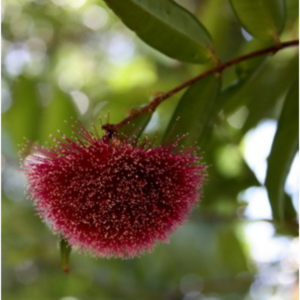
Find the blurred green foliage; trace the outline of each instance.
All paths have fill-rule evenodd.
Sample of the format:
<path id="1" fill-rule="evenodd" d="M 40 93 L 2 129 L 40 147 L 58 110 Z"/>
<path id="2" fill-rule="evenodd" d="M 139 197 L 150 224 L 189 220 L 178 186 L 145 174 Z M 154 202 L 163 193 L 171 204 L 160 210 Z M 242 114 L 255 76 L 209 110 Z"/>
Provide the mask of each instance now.
<path id="1" fill-rule="evenodd" d="M 189 52 L 175 48 L 160 31 L 159 22 L 154 18 L 156 7 L 152 11 L 150 30 L 142 33 L 144 43 L 100 0 L 3 0 L 2 133 L 3 174 L 2 205 L 2 274 L 3 300 L 40 299 L 82 300 L 111 299 L 258 299 L 248 292 L 260 270 L 250 254 L 243 229 L 247 221 L 244 213 L 246 204 L 241 201 L 239 195 L 249 188 L 261 184 L 245 161 L 243 153 L 243 141 L 247 132 L 266 119 L 280 120 L 283 130 L 289 122 L 294 129 L 298 122 L 298 115 L 294 113 L 291 119 L 282 112 L 287 94 L 298 73 L 298 57 L 296 48 L 281 50 L 273 56 L 266 55 L 246 61 L 224 71 L 221 78 L 208 77 L 162 103 L 152 115 L 146 115 L 135 121 L 136 128 L 128 128 L 128 132 L 135 133 L 137 128 L 145 128 L 144 134 L 158 134 L 157 143 L 175 126 L 174 134 L 191 133 L 186 143 L 199 145 L 203 152 L 203 159 L 209 167 L 208 180 L 204 188 L 202 201 L 185 224 L 170 239 L 170 244 L 158 244 L 154 252 L 132 260 L 95 259 L 71 251 L 71 274 L 65 274 L 61 270 L 57 239 L 35 214 L 31 201 L 25 199 L 24 190 L 25 180 L 19 170 L 18 153 L 25 138 L 42 144 L 51 143 L 50 134 L 57 135 L 57 130 L 71 136 L 70 123 L 77 118 L 90 129 L 94 123 L 100 129 L 100 117 L 103 122 L 118 123 L 136 107 L 147 104 L 158 93 L 167 91 L 215 65 L 212 60 L 200 65 L 183 63 L 172 59 L 148 46 L 147 42 L 156 47 L 155 40 L 160 41 L 158 49 L 167 54 L 188 62 Z M 272 45 L 280 41 L 297 39 L 298 0 L 286 0 L 284 13 L 279 10 L 283 1 L 277 1 L 276 9 L 266 6 L 271 22 L 257 22 L 255 2 L 247 12 L 239 4 L 245 1 L 209 0 L 177 1 L 184 9 L 177 6 L 167 29 L 177 38 L 182 20 L 176 17 L 177 11 L 201 21 L 200 28 L 205 28 L 213 41 L 206 50 L 223 61 Z M 290 197 L 284 194 L 284 206 L 280 200 L 283 217 L 275 229 L 287 236 L 296 236 L 296 212 Z M 273 172 L 275 180 L 281 179 L 281 189 L 288 173 L 283 165 Z M 262 31 L 262 40 L 253 39 L 242 27 L 242 23 L 254 36 Z M 199 42 L 202 48 L 210 38 L 204 32 Z M 288 151 L 287 146 L 281 151 L 277 141 L 275 147 L 279 157 Z M 124 11 L 125 19 L 135 14 L 134 7 L 129 13 Z M 189 35 L 189 27 L 186 23 L 185 34 Z M 289 141 L 289 132 L 283 136 Z M 139 1 L 125 0 L 131 4 Z M 111 5 L 117 1 L 105 1 Z M 294 146 L 292 156 L 298 150 Z M 173 2 L 166 0 L 171 7 Z M 153 29 L 158 36 L 152 35 Z M 268 26 L 273 26 L 270 32 Z"/>

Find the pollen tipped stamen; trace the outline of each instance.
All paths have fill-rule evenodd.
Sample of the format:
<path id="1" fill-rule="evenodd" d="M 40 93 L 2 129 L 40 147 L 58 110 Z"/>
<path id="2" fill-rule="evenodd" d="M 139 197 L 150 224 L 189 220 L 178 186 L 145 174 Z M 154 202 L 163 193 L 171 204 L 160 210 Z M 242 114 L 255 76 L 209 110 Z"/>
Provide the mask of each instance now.
<path id="1" fill-rule="evenodd" d="M 101 139 L 94 127 L 91 133 L 78 122 L 71 127 L 75 130 L 75 139 L 70 139 L 63 135 L 59 138 L 54 138 L 56 145 L 49 149 L 37 145 L 33 147 L 34 154 L 25 159 L 23 168 L 28 180 L 28 191 L 35 204 L 40 216 L 51 225 L 53 231 L 61 234 L 73 246 L 80 250 L 100 256 L 131 257 L 138 255 L 145 251 L 151 251 L 157 241 L 167 242 L 169 236 L 186 218 L 198 201 L 200 189 L 205 178 L 206 167 L 199 163 L 199 157 L 194 148 L 183 149 L 178 145 L 179 137 L 173 140 L 173 144 L 154 147 L 155 137 L 151 139 L 146 138 L 141 141 L 136 138 L 128 138 L 123 135 L 115 135 L 109 138 L 106 133 Z"/>

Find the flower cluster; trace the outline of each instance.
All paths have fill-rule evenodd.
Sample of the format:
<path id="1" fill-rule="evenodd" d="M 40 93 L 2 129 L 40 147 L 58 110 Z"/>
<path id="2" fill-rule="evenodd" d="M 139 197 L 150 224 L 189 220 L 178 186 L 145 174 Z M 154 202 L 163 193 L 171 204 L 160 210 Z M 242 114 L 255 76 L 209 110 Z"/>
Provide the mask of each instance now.
<path id="1" fill-rule="evenodd" d="M 199 199 L 201 187 L 205 179 L 205 173 L 206 167 L 199 162 L 200 158 L 194 148 L 183 149 L 179 148 L 176 141 L 168 145 L 153 147 L 145 140 L 141 142 L 114 137 L 110 137 L 106 134 L 102 139 L 96 134 L 88 131 L 81 126 L 77 131 L 78 137 L 71 140 L 64 136 L 60 139 L 55 138 L 56 145 L 48 149 L 35 145 L 33 154 L 26 157 L 23 163 L 23 170 L 27 175 L 29 197 L 33 199 L 40 216 L 49 223 L 54 232 L 58 232 L 74 247 L 97 256 L 129 258 L 139 255 L 145 251 L 151 251 L 157 241 L 168 242 L 168 237 L 186 218 Z"/>

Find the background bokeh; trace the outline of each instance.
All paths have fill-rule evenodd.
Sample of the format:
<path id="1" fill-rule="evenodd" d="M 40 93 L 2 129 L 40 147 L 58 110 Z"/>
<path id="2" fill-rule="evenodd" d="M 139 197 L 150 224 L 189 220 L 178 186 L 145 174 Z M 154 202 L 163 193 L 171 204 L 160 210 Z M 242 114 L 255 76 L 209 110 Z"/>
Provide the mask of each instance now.
<path id="1" fill-rule="evenodd" d="M 169 244 L 158 244 L 153 253 L 132 260 L 104 259 L 88 257 L 73 251 L 71 257 L 71 271 L 68 275 L 61 271 L 58 240 L 40 220 L 33 209 L 32 202 L 24 193 L 26 181 L 19 169 L 18 153 L 25 137 L 40 144 L 51 143 L 50 134 L 56 135 L 58 130 L 70 135 L 70 127 L 64 122 L 78 119 L 89 128 L 94 122 L 97 127 L 108 118 L 111 123 L 121 121 L 133 107 L 147 103 L 159 92 L 168 90 L 210 67 L 180 63 L 161 54 L 141 41 L 99 0 L 2 0 L 2 7 L 2 185 L 2 297 L 6 300 L 53 300 L 140 299 L 229 300 L 298 299 L 297 270 L 298 237 L 293 228 L 280 233 L 275 230 L 264 182 L 266 170 L 266 161 L 276 129 L 276 122 L 284 96 L 298 68 L 298 56 L 296 48 L 283 50 L 260 65 L 250 82 L 241 89 L 227 107 L 220 112 L 209 140 L 201 146 L 204 158 L 209 166 L 209 180 L 205 186 L 202 202 L 198 205 L 187 222 L 171 237 Z M 215 40 L 216 53 L 224 61 L 235 57 L 245 51 L 245 41 L 252 39 L 239 25 L 227 0 L 177 1 L 200 18 Z M 158 142 L 164 135 L 181 93 L 164 102 L 154 113 L 144 133 L 151 135 L 158 132 Z M 297 38 L 298 1 L 287 0 L 287 23 L 282 35 L 285 40 Z M 296 156 L 286 187 L 287 196 L 293 199 L 294 208 L 298 213 L 298 156 Z M 223 73 L 223 87 L 235 81 L 236 69 L 230 68 Z"/>

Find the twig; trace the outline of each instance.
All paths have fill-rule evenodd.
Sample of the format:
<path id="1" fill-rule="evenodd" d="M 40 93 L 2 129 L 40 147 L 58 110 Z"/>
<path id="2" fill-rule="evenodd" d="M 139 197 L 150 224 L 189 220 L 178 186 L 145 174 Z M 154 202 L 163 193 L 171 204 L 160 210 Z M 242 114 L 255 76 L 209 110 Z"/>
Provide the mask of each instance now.
<path id="1" fill-rule="evenodd" d="M 194 77 L 169 91 L 165 93 L 161 93 L 156 97 L 147 105 L 140 109 L 136 110 L 131 114 L 120 122 L 116 124 L 110 124 L 108 123 L 102 126 L 103 129 L 110 133 L 117 132 L 120 128 L 128 123 L 142 114 L 146 112 L 153 112 L 160 103 L 182 90 L 203 78 L 210 75 L 214 73 L 221 73 L 225 69 L 231 66 L 252 58 L 258 56 L 268 53 L 272 53 L 274 54 L 278 51 L 285 48 L 299 45 L 299 40 L 294 40 L 274 45 L 270 47 L 255 51 L 238 57 L 228 61 L 224 63 L 221 63 L 209 70 L 205 72 Z"/>

